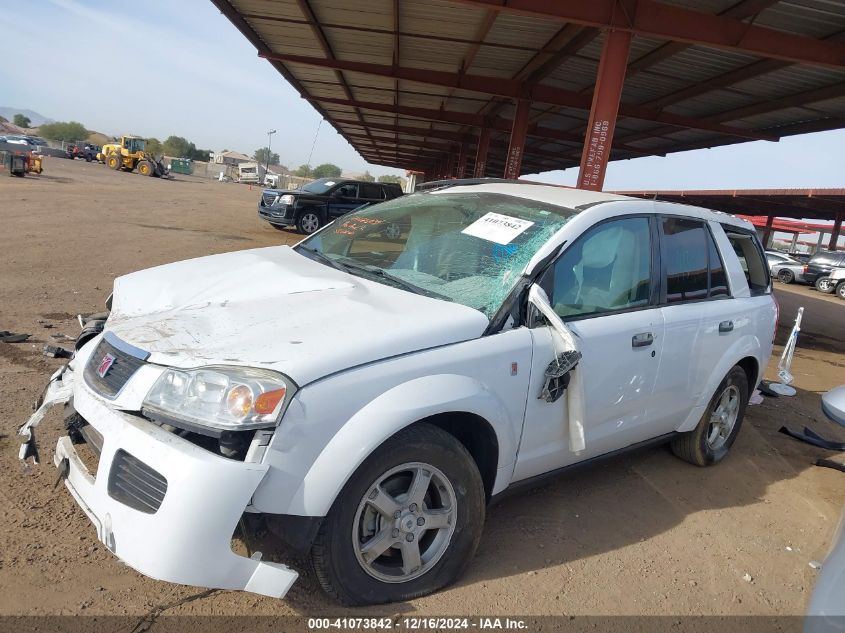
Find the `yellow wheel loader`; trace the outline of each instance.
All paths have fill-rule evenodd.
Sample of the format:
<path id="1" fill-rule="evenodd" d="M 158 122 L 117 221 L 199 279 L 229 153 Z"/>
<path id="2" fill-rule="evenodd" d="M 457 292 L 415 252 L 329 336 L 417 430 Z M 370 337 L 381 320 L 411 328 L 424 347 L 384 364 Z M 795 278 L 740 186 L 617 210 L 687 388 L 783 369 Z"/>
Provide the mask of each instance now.
<path id="1" fill-rule="evenodd" d="M 115 170 L 132 171 L 137 170 L 140 175 L 162 177 L 167 176 L 168 170 L 160 160 L 156 160 L 153 156 L 145 151 L 145 140 L 135 136 L 122 136 L 119 143 L 103 144 L 101 154 L 106 165 L 111 169 Z"/>

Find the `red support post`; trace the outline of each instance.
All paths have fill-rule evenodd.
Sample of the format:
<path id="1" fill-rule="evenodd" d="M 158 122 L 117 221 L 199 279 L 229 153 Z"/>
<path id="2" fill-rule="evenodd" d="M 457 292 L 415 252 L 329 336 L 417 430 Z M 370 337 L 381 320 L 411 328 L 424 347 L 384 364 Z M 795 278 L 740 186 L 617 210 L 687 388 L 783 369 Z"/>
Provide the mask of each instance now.
<path id="1" fill-rule="evenodd" d="M 458 157 L 457 174 L 457 178 L 464 178 L 466 174 L 466 170 L 468 157 L 468 148 L 466 143 L 461 143 L 459 152 Z"/>
<path id="2" fill-rule="evenodd" d="M 764 248 L 769 248 L 771 244 L 772 238 L 772 229 L 774 217 L 773 214 L 770 213 L 767 218 L 763 234 L 763 242 Z"/>
<path id="3" fill-rule="evenodd" d="M 454 178 L 455 171 L 456 165 L 456 156 L 454 152 L 449 154 L 446 165 L 446 174 L 445 174 L 447 178 Z"/>
<path id="4" fill-rule="evenodd" d="M 837 214 L 832 230 L 830 239 L 828 247 L 828 250 L 835 251 L 837 247 L 837 244 L 841 229 L 842 221 L 843 217 L 841 214 Z"/>
<path id="5" fill-rule="evenodd" d="M 625 31 L 607 31 L 598 70 L 586 135 L 584 143 L 578 180 L 578 188 L 600 191 L 603 187 L 606 169 L 609 158 L 625 76 L 632 34 Z"/>
<path id="6" fill-rule="evenodd" d="M 526 139 L 529 120 L 529 115 L 531 103 L 523 99 L 517 101 L 516 109 L 513 120 L 509 145 L 505 163 L 504 178 L 509 179 L 517 179 L 520 174 Z"/>
<path id="7" fill-rule="evenodd" d="M 490 129 L 485 127 L 480 131 L 475 162 L 474 172 L 473 174 L 475 178 L 484 178 L 487 164 L 487 158 L 490 142 Z"/>

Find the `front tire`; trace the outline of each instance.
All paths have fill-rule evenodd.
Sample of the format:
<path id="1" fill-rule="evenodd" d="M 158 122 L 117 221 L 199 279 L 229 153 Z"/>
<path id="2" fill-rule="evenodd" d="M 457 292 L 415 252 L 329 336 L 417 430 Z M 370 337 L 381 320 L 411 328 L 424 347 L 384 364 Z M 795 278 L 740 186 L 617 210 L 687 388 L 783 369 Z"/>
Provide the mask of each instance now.
<path id="1" fill-rule="evenodd" d="M 677 436 L 672 441 L 671 447 L 674 454 L 681 459 L 697 466 L 708 466 L 718 463 L 726 456 L 740 431 L 749 395 L 748 380 L 744 370 L 738 366 L 734 366 L 718 387 L 706 410 L 695 429 Z"/>
<path id="2" fill-rule="evenodd" d="M 794 282 L 795 277 L 793 272 L 787 269 L 783 269 L 778 272 L 777 276 L 779 281 L 785 284 L 789 284 Z"/>
<path id="3" fill-rule="evenodd" d="M 843 281 L 838 283 L 835 289 L 835 292 L 838 297 L 839 298 L 845 300 L 845 281 Z"/>
<path id="4" fill-rule="evenodd" d="M 480 541 L 485 515 L 485 492 L 477 466 L 465 447 L 452 435 L 428 423 L 420 423 L 399 432 L 374 451 L 355 472 L 339 494 L 319 530 L 311 554 L 314 571 L 324 590 L 345 605 L 367 605 L 408 600 L 435 592 L 455 581 L 468 565 Z"/>
<path id="5" fill-rule="evenodd" d="M 815 288 L 820 292 L 825 294 L 829 294 L 833 292 L 835 287 L 833 281 L 828 277 L 819 277 L 815 282 Z"/>
<path id="6" fill-rule="evenodd" d="M 296 226 L 298 231 L 303 234 L 310 235 L 317 231 L 322 225 L 322 221 L 319 213 L 311 210 L 306 210 L 298 215 L 296 221 Z"/>

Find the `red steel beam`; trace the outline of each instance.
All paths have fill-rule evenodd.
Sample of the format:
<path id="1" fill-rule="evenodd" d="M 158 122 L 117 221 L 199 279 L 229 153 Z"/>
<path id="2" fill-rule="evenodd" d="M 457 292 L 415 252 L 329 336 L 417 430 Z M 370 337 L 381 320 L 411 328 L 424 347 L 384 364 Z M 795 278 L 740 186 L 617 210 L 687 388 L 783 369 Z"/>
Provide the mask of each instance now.
<path id="1" fill-rule="evenodd" d="M 505 165 L 504 178 L 514 179 L 518 178 L 521 170 L 528 125 L 528 116 L 530 112 L 531 102 L 524 100 L 519 100 L 517 103 L 513 121 L 507 156 Z"/>
<path id="2" fill-rule="evenodd" d="M 473 176 L 477 178 L 481 178 L 485 176 L 485 172 L 486 168 L 490 142 L 490 128 L 484 127 L 481 131 L 477 147 L 474 171 Z"/>
<path id="3" fill-rule="evenodd" d="M 396 78 L 423 83 L 496 95 L 517 100 L 529 100 L 581 110 L 590 111 L 591 99 L 589 95 L 544 85 L 528 86 L 518 80 L 485 76 L 375 64 L 363 62 L 273 53 L 260 53 L 259 56 L 276 61 L 354 72 L 389 78 Z M 633 104 L 619 104 L 619 115 L 689 129 L 695 129 L 742 138 L 774 141 L 778 138 L 768 134 L 716 124 Z"/>
<path id="4" fill-rule="evenodd" d="M 718 48 L 786 61 L 841 69 L 845 64 L 845 46 L 835 43 L 755 25 L 734 17 L 716 15 L 681 7 L 664 4 L 655 0 L 545 0 L 508 0 L 504 5 L 501 0 L 458 0 L 464 3 L 485 9 L 553 19 L 601 28 L 610 28 L 629 31 L 635 34 L 666 40 Z"/>
<path id="5" fill-rule="evenodd" d="M 587 138 L 584 144 L 577 184 L 578 188 L 602 191 L 608 161 L 610 156 L 620 99 L 624 83 L 632 35 L 629 31 L 612 30 L 606 34 L 598 69 L 591 110 L 587 128 Z"/>
<path id="6" fill-rule="evenodd" d="M 467 166 L 468 156 L 469 149 L 466 143 L 461 143 L 458 156 L 457 175 L 458 178 L 464 178 L 465 176 Z"/>
<path id="7" fill-rule="evenodd" d="M 837 214 L 833 227 L 830 238 L 828 246 L 828 250 L 836 250 L 837 246 L 838 239 L 840 234 L 843 217 L 841 214 Z"/>

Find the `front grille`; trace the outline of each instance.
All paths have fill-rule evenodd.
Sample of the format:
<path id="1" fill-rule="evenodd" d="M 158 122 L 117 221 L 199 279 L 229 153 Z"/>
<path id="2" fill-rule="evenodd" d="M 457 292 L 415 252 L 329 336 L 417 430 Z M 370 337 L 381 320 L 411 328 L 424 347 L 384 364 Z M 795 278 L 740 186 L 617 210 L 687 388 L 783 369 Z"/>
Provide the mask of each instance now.
<path id="1" fill-rule="evenodd" d="M 108 484 L 108 493 L 110 497 L 136 510 L 149 514 L 153 514 L 159 509 L 167 491 L 167 480 L 159 473 L 122 449 L 116 452 L 110 470 Z"/>
<path id="2" fill-rule="evenodd" d="M 138 358 L 118 349 L 104 338 L 100 342 L 87 363 L 83 373 L 85 379 L 89 386 L 99 394 L 112 399 L 122 388 L 125 384 L 145 362 Z M 111 355 L 114 359 L 103 376 L 99 375 L 98 371 L 107 355 Z"/>
<path id="3" fill-rule="evenodd" d="M 275 201 L 278 195 L 274 193 L 262 193 L 262 201 L 265 206 L 271 206 Z"/>

